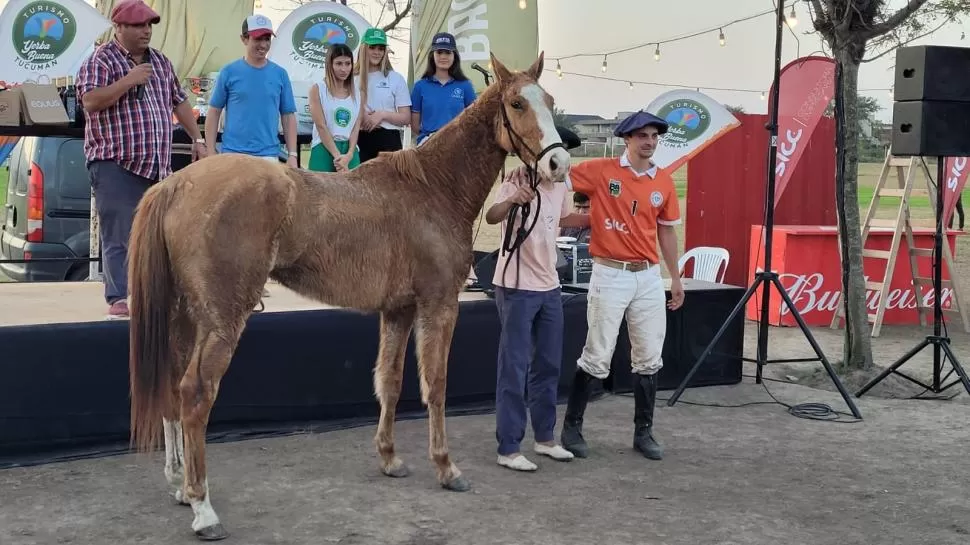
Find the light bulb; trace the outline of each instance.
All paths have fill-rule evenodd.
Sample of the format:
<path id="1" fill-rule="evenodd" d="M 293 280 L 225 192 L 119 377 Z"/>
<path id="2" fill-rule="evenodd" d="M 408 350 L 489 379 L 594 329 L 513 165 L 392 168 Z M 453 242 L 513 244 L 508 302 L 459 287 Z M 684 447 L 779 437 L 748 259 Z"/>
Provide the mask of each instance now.
<path id="1" fill-rule="evenodd" d="M 761 101 L 762 100 L 765 100 L 765 94 L 763 91 L 760 96 Z"/>
<path id="2" fill-rule="evenodd" d="M 659 44 L 657 44 L 656 49 L 654 55 L 655 60 L 658 61 L 660 60 L 661 53 L 660 52 Z"/>
<path id="3" fill-rule="evenodd" d="M 788 17 L 787 22 L 790 27 L 794 28 L 798 24 L 796 12 L 794 6 L 793 6 L 791 12 Z"/>
<path id="4" fill-rule="evenodd" d="M 722 47 L 725 45 L 725 36 L 723 32 L 723 30 L 719 29 L 720 30 L 719 37 L 719 42 Z"/>
<path id="5" fill-rule="evenodd" d="M 557 60 L 556 70 L 557 74 L 557 75 L 561 80 L 562 76 L 562 69 L 559 60 Z"/>
<path id="6" fill-rule="evenodd" d="M 629 82 L 629 89 L 632 90 L 634 89 L 633 83 L 631 82 Z"/>
<path id="7" fill-rule="evenodd" d="M 607 71 L 607 60 L 606 56 L 604 56 L 603 65 L 602 63 L 602 68 L 601 68 L 604 73 Z"/>
<path id="8" fill-rule="evenodd" d="M 519 0 L 518 5 L 520 9 L 525 10 L 527 7 L 527 1 L 525 0 Z"/>

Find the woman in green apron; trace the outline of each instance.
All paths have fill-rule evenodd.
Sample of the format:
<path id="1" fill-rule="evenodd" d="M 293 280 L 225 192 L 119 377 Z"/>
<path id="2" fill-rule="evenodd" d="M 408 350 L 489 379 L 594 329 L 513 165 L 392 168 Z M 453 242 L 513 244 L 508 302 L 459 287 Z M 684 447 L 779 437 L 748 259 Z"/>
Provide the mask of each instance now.
<path id="1" fill-rule="evenodd" d="M 344 44 L 332 44 L 327 54 L 325 64 L 325 78 L 323 83 L 311 86 L 308 95 L 310 111 L 313 122 L 311 152 L 308 168 L 313 171 L 330 172 L 347 171 L 360 165 L 357 143 L 362 112 L 362 104 L 359 89 L 354 83 L 352 50 Z"/>

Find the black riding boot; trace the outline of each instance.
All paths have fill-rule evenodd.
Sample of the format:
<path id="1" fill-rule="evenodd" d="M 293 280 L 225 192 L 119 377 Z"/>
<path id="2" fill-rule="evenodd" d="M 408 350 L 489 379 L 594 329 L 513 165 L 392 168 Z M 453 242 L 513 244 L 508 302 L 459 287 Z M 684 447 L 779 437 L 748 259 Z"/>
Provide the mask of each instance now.
<path id="1" fill-rule="evenodd" d="M 652 435 L 654 410 L 657 387 L 657 375 L 634 375 L 635 418 L 634 416 L 635 430 L 633 448 L 641 453 L 647 458 L 655 460 L 661 460 L 663 455 L 663 447 L 656 442 Z"/>
<path id="2" fill-rule="evenodd" d="M 561 436 L 561 445 L 578 458 L 586 458 L 588 453 L 588 447 L 582 435 L 583 416 L 589 399 L 589 391 L 590 385 L 594 378 L 580 368 L 577 368 L 569 396 Z"/>

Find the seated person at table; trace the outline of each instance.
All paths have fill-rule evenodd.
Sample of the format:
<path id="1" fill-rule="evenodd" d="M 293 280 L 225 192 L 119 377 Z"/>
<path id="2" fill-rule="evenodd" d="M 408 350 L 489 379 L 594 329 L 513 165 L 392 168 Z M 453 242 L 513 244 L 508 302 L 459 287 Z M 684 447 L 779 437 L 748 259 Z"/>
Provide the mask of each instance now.
<path id="1" fill-rule="evenodd" d="M 583 227 L 565 227 L 560 230 L 560 236 L 567 237 L 574 237 L 578 243 L 589 243 L 591 230 L 589 226 Z M 573 207 L 576 214 L 588 215 L 590 210 L 589 197 L 582 193 L 577 192 L 573 194 Z"/>

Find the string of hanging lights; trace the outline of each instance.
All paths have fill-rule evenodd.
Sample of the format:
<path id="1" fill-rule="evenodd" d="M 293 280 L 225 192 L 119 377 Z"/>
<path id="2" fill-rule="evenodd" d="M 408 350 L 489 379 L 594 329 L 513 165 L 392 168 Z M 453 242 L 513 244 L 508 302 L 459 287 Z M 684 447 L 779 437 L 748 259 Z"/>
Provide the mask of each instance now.
<path id="1" fill-rule="evenodd" d="M 627 83 L 630 90 L 634 89 L 636 85 L 676 88 L 694 88 L 698 90 L 720 91 L 750 93 L 759 93 L 762 100 L 766 100 L 766 95 L 765 91 L 759 89 L 709 86 L 699 86 L 691 84 L 668 82 L 649 81 L 637 80 L 630 80 L 599 75 L 565 71 L 561 74 L 584 78 L 614 82 Z M 868 88 L 864 89 L 859 89 L 859 92 L 866 92 L 885 91 L 889 92 L 891 97 L 892 88 Z"/>
<path id="2" fill-rule="evenodd" d="M 724 28 L 771 14 L 776 14 L 773 8 L 724 23 L 717 26 L 663 40 L 647 42 L 616 50 L 599 53 L 579 53 L 571 55 L 556 57 L 549 57 L 556 60 L 556 73 L 558 78 L 562 79 L 564 75 L 569 75 L 584 78 L 627 83 L 630 90 L 634 90 L 636 85 L 641 85 L 676 88 L 696 88 L 699 92 L 702 88 L 706 90 L 751 93 L 758 93 L 761 100 L 766 100 L 766 91 L 759 89 L 755 89 L 689 85 L 674 83 L 630 80 L 598 75 L 564 71 L 561 64 L 562 60 L 581 57 L 598 56 L 602 55 L 603 59 L 601 67 L 601 71 L 605 74 L 608 69 L 608 59 L 609 55 L 615 55 L 651 46 L 655 46 L 654 55 L 655 61 L 659 61 L 661 57 L 660 45 L 685 40 L 712 33 L 717 32 L 719 46 L 724 47 L 727 43 Z M 786 18 L 786 23 L 791 29 L 798 25 L 797 14 L 793 5 L 791 12 Z M 860 92 L 886 91 L 892 96 L 892 87 L 882 88 L 859 89 Z M 526 9 L 527 4 L 526 0 L 519 0 L 520 9 Z"/>
<path id="3" fill-rule="evenodd" d="M 628 47 L 600 53 L 581 53 L 551 58 L 556 60 L 557 76 L 562 74 L 561 61 L 578 57 L 603 56 L 603 61 L 601 69 L 605 73 L 607 69 L 609 56 L 629 52 L 654 45 L 654 61 L 659 61 L 661 57 L 661 45 L 681 41 L 716 32 L 720 46 L 726 46 L 725 28 L 774 13 L 774 8 L 730 21 L 710 28 L 663 40 L 653 41 L 638 44 Z M 787 19 L 787 24 L 791 27 L 798 25 L 797 16 L 793 8 L 792 12 Z M 520 7 L 527 6 L 525 0 L 520 0 Z"/>
<path id="4" fill-rule="evenodd" d="M 774 9 L 770 9 L 724 23 L 714 27 L 663 40 L 647 42 L 624 48 L 602 53 L 579 53 L 571 55 L 556 57 L 549 57 L 556 60 L 556 71 L 558 79 L 562 79 L 564 72 L 560 61 L 573 58 L 603 55 L 601 71 L 606 74 L 608 67 L 608 56 L 620 54 L 650 46 L 655 46 L 654 59 L 659 62 L 661 58 L 661 44 L 667 44 L 693 38 L 714 32 L 718 32 L 718 42 L 721 47 L 726 46 L 726 39 L 724 28 L 774 13 Z M 797 16 L 794 8 L 786 19 L 786 23 L 793 29 L 798 23 Z M 526 0 L 519 0 L 520 9 L 526 9 L 527 5 Z M 634 86 L 631 81 L 630 88 Z"/>

